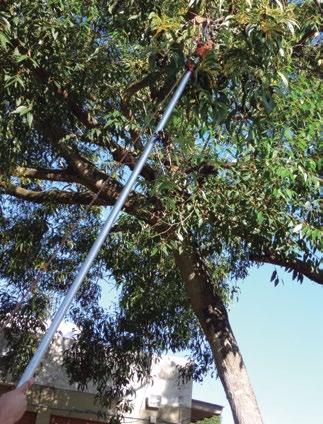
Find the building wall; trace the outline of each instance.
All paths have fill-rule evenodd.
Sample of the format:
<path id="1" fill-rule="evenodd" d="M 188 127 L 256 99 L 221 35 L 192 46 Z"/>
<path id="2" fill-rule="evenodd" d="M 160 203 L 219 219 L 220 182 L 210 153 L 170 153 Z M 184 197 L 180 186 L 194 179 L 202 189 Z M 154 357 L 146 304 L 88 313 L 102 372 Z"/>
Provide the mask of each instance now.
<path id="1" fill-rule="evenodd" d="M 134 409 L 131 416 L 147 419 L 152 415 L 161 421 L 166 421 L 174 423 L 179 423 L 184 421 L 188 422 L 190 419 L 192 396 L 192 381 L 185 384 L 180 384 L 177 366 L 185 364 L 185 359 L 173 356 L 167 356 L 154 362 L 151 373 L 152 377 L 152 382 L 137 388 L 136 393 L 136 398 L 134 404 Z M 149 406 L 148 401 L 155 399 L 160 401 L 160 409 Z"/>
<path id="2" fill-rule="evenodd" d="M 97 418 L 97 415 L 100 409 L 95 403 L 95 395 L 87 393 L 68 390 L 57 389 L 53 387 L 43 386 L 35 384 L 28 397 L 28 411 L 36 413 L 36 417 L 35 424 L 49 424 L 51 415 L 61 416 L 68 418 L 72 417 L 92 421 L 103 421 Z M 0 393 L 9 390 L 13 386 L 3 385 L 0 388 Z"/>
<path id="3" fill-rule="evenodd" d="M 28 411 L 37 413 L 34 423 L 29 420 L 20 424 L 84 424 L 105 421 L 98 418 L 100 407 L 95 401 L 95 389 L 92 385 L 84 392 L 78 391 L 76 386 L 69 384 L 67 376 L 62 367 L 62 351 L 68 347 L 70 341 L 63 338 L 57 338 L 54 343 L 49 354 L 44 361 L 44 365 L 36 378 L 32 391 L 28 398 Z M 153 362 L 151 373 L 152 379 L 144 384 L 135 384 L 136 391 L 133 401 L 134 407 L 132 413 L 128 414 L 125 423 L 141 423 L 150 422 L 154 417 L 157 423 L 164 421 L 171 423 L 189 422 L 192 396 L 192 381 L 181 385 L 178 378 L 177 366 L 185 363 L 183 358 L 168 356 Z M 9 385 L 3 384 L 0 388 L 0 393 L 9 389 Z M 151 400 L 157 400 L 158 408 L 149 406 Z M 73 419 L 86 420 L 77 422 Z M 65 421 L 56 417 L 64 417 Z"/>

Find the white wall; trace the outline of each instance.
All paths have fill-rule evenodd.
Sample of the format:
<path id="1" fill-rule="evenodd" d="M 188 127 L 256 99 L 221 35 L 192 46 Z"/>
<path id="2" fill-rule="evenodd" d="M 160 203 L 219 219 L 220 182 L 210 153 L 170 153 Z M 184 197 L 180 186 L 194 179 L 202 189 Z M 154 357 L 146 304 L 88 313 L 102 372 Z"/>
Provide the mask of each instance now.
<path id="1" fill-rule="evenodd" d="M 135 396 L 132 400 L 134 405 L 132 413 L 127 415 L 136 418 L 144 418 L 155 417 L 170 422 L 183 422 L 183 417 L 189 420 L 192 396 L 192 381 L 185 383 L 179 382 L 178 366 L 184 366 L 186 362 L 185 358 L 174 356 L 164 356 L 153 361 L 151 373 L 151 379 L 144 384 L 134 383 L 136 390 Z M 70 385 L 68 379 L 67 375 L 62 366 L 62 357 L 63 351 L 69 347 L 72 339 L 59 336 L 52 343 L 50 351 L 46 356 L 43 362 L 43 365 L 35 378 L 35 384 L 66 391 L 78 391 L 77 385 Z M 160 408 L 148 408 L 147 399 L 157 398 L 160 402 Z M 86 391 L 88 393 L 95 394 L 96 392 L 94 385 L 89 385 Z M 1 351 L 1 339 L 0 341 L 0 353 Z"/>

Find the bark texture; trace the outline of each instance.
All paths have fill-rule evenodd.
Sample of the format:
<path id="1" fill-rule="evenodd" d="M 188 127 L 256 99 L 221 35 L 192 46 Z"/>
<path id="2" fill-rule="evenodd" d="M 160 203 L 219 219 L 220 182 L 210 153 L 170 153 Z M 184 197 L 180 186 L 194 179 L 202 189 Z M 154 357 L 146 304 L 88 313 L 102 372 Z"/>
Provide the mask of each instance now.
<path id="1" fill-rule="evenodd" d="M 210 345 L 214 358 L 216 367 L 228 400 L 230 404 L 235 424 L 262 424 L 263 421 L 252 386 L 250 382 L 244 362 L 239 350 L 236 340 L 230 325 L 226 308 L 221 298 L 217 293 L 216 285 L 212 281 L 210 274 L 203 260 L 196 251 L 186 246 L 184 252 L 175 254 L 175 260 L 184 280 L 190 302 Z"/>

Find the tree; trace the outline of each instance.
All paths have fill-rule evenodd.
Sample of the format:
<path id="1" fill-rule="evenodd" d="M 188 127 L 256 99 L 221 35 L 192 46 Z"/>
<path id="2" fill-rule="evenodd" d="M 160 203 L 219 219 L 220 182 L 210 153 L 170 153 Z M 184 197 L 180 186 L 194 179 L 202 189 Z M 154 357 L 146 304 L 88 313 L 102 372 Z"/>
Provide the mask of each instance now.
<path id="1" fill-rule="evenodd" d="M 221 417 L 219 416 L 214 416 L 210 418 L 201 419 L 203 420 L 196 421 L 197 424 L 220 424 L 221 422 Z"/>
<path id="2" fill-rule="evenodd" d="M 65 2 L 38 0 L 32 3 L 24 1 L 3 1 L 0 7 L 1 77 L 1 147 L 0 151 L 2 204 L 1 231 L 1 318 L 9 345 L 5 366 L 18 374 L 29 358 L 55 300 L 62 296 L 94 239 L 104 215 L 100 208 L 114 203 L 138 157 L 153 125 L 185 67 L 185 58 L 191 56 L 199 41 L 213 42 L 213 49 L 198 66 L 192 81 L 142 173 L 136 189 L 128 199 L 121 217 L 80 292 L 70 315 L 81 331 L 72 349 L 66 353 L 66 365 L 72 379 L 84 386 L 92 378 L 103 398 L 120 397 L 120 409 L 127 410 L 121 395 L 132 392 L 127 384 L 133 373 L 144 376 L 153 353 L 190 349 L 194 364 L 183 373 L 198 378 L 214 363 L 230 403 L 235 423 L 259 424 L 262 420 L 240 351 L 230 325 L 226 308 L 237 289 L 235 281 L 246 276 L 251 265 L 267 262 L 286 268 L 301 282 L 304 275 L 316 283 L 323 283 L 317 253 L 320 238 L 317 165 L 319 122 L 318 46 L 320 6 L 316 1 L 297 2 L 275 1 L 208 2 L 203 0 L 149 2 L 144 0 L 116 2 L 70 0 Z M 111 312 L 99 307 L 100 292 L 98 281 L 112 276 L 120 292 L 119 305 Z M 276 270 L 271 279 L 277 284 L 280 276 Z M 72 231 L 70 221 L 80 223 Z M 54 258 L 48 269 L 47 262 L 52 253 Z M 107 387 L 108 379 L 116 384 Z"/>

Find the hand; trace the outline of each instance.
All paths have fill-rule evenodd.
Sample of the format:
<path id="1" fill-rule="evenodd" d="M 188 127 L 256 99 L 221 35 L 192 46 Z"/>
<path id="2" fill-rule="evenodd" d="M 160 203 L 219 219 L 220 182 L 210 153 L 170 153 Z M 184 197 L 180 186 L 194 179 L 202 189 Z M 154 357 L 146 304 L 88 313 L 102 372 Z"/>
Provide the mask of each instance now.
<path id="1" fill-rule="evenodd" d="M 0 398 L 0 424 L 13 424 L 20 420 L 23 415 L 25 411 L 27 406 L 26 393 L 33 383 L 33 379 L 30 379 L 20 387 L 13 390 L 4 394 Z"/>

